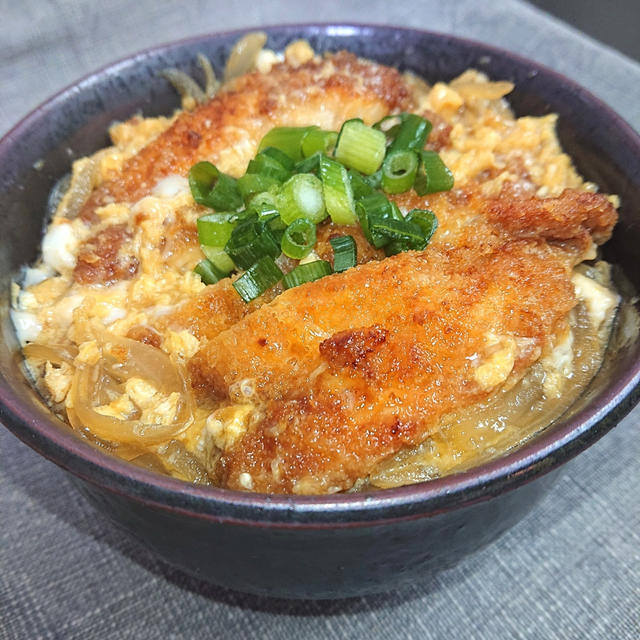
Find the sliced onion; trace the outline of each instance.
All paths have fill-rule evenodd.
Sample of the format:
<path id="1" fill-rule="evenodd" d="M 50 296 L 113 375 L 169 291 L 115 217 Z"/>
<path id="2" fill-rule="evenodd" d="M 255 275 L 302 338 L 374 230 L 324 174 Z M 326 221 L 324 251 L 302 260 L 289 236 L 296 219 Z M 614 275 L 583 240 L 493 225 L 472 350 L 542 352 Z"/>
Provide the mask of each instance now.
<path id="1" fill-rule="evenodd" d="M 75 417 L 80 424 L 88 428 L 98 437 L 110 442 L 143 446 L 164 442 L 174 437 L 188 427 L 193 419 L 192 406 L 193 402 L 186 378 L 180 367 L 172 362 L 167 354 L 158 349 L 137 341 L 105 334 L 101 338 L 102 357 L 98 364 L 81 366 L 75 372 L 70 392 Z M 181 394 L 176 419 L 168 424 L 147 424 L 138 419 L 120 419 L 98 413 L 95 408 L 121 392 L 118 385 L 133 377 L 138 377 L 152 382 L 155 388 L 165 395 L 175 392 Z M 76 421 L 70 417 L 70 423 Z"/>
<path id="2" fill-rule="evenodd" d="M 267 39 L 267 35 L 263 32 L 258 31 L 247 34 L 236 43 L 232 49 L 226 64 L 224 74 L 224 81 L 225 83 L 232 79 L 242 75 L 248 72 L 254 67 L 257 56 L 263 48 Z"/>
<path id="3" fill-rule="evenodd" d="M 29 343 L 23 347 L 23 352 L 26 358 L 32 358 L 50 362 L 53 364 L 60 365 L 64 363 L 72 364 L 78 352 L 76 347 L 72 345 L 47 345 L 36 343 Z"/>

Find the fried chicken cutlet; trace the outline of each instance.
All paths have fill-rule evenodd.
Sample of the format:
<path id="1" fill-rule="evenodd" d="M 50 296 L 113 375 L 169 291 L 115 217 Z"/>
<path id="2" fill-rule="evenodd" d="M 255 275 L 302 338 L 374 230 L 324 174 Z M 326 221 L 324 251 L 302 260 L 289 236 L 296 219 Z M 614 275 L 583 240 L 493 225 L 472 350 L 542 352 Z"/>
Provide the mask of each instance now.
<path id="1" fill-rule="evenodd" d="M 201 392 L 229 400 L 238 384 L 249 384 L 254 390 L 252 410 L 247 414 L 244 431 L 218 434 L 223 451 L 216 468 L 223 486 L 265 492 L 310 494 L 344 491 L 369 474 L 381 460 L 422 441 L 437 428 L 440 417 L 482 401 L 504 385 L 512 384 L 536 361 L 566 322 L 566 316 L 576 303 L 570 271 L 591 247 L 591 239 L 608 237 L 617 215 L 605 196 L 567 191 L 560 198 L 510 200 L 471 198 L 465 213 L 469 223 L 454 244 L 436 242 L 422 253 L 411 252 L 367 264 L 287 291 L 213 339 L 190 361 L 194 384 Z M 558 232 L 557 219 L 565 220 Z"/>
<path id="2" fill-rule="evenodd" d="M 242 175 L 263 136 L 271 129 L 278 126 L 306 126 L 311 122 L 327 130 L 339 129 L 343 121 L 358 117 L 370 124 L 390 113 L 409 109 L 413 106 L 409 87 L 400 72 L 389 67 L 362 60 L 346 51 L 322 58 L 316 58 L 296 68 L 283 64 L 276 65 L 268 74 L 255 72 L 244 75 L 229 83 L 210 101 L 191 112 L 183 112 L 170 127 L 128 161 L 120 172 L 95 190 L 81 212 L 83 218 L 92 220 L 96 207 L 112 201 L 135 201 L 148 194 L 157 182 L 168 175 L 186 175 L 192 165 L 206 157 L 222 171 L 235 176 Z"/>

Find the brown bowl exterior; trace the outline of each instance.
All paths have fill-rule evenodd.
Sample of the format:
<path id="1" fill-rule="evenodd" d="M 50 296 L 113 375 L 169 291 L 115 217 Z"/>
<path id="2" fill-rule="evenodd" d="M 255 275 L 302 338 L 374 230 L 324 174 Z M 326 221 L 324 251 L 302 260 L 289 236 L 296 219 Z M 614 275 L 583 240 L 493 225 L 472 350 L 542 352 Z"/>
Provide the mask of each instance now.
<path id="1" fill-rule="evenodd" d="M 523 447 L 501 459 L 463 473 L 422 484 L 366 494 L 307 497 L 264 496 L 196 486 L 150 473 L 109 456 L 76 437 L 66 425 L 54 418 L 24 377 L 18 346 L 9 318 L 9 293 L 0 306 L 0 418 L 20 439 L 79 478 L 78 487 L 106 516 L 173 565 L 216 584 L 256 594 L 298 598 L 336 598 L 387 590 L 455 563 L 459 558 L 490 542 L 529 511 L 557 474 L 550 472 L 598 439 L 618 422 L 637 402 L 640 364 L 638 341 L 609 354 L 601 371 L 573 410 Z M 346 49 L 378 61 L 418 73 L 429 81 L 450 79 L 470 66 L 481 69 L 494 79 L 511 79 L 517 87 L 510 99 L 517 115 L 559 113 L 559 137 L 581 173 L 607 191 L 621 195 L 620 221 L 605 256 L 620 267 L 637 290 L 640 282 L 635 256 L 640 240 L 640 219 L 634 207 L 640 200 L 640 139 L 614 112 L 579 86 L 541 66 L 490 46 L 432 33 L 389 27 L 358 25 L 293 25 L 267 28 L 269 46 L 279 50 L 292 40 L 305 36 L 318 51 Z M 206 53 L 220 72 L 231 47 L 243 32 L 231 32 L 180 42 L 144 52 L 96 72 L 39 107 L 0 141 L 0 231 L 5 239 L 0 248 L 0 283 L 6 293 L 23 265 L 37 258 L 48 194 L 58 178 L 68 172 L 72 161 L 106 145 L 108 124 L 140 111 L 147 116 L 170 112 L 179 105 L 177 97 L 158 72 L 171 65 L 194 73 L 196 53 Z"/>

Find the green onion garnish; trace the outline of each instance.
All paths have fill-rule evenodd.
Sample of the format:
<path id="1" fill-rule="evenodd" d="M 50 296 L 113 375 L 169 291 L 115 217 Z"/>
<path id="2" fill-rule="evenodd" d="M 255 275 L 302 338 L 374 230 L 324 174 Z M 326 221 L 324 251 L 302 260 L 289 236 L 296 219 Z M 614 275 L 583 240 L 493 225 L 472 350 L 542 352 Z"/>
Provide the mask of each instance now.
<path id="1" fill-rule="evenodd" d="M 385 234 L 371 229 L 370 220 L 376 220 L 381 221 L 387 219 L 393 219 L 397 216 L 396 211 L 389 200 L 380 192 L 374 191 L 369 195 L 364 197 L 359 200 L 356 205 L 356 212 L 365 236 L 370 244 L 377 248 L 381 248 L 389 242 L 389 237 Z"/>
<path id="2" fill-rule="evenodd" d="M 421 151 L 424 147 L 427 138 L 432 128 L 431 122 L 415 114 L 406 114 L 394 139 L 389 148 L 389 153 L 408 150 Z"/>
<path id="3" fill-rule="evenodd" d="M 384 235 L 391 239 L 395 239 L 400 240 L 409 244 L 422 242 L 423 237 L 422 230 L 418 225 L 406 220 L 398 220 L 390 218 L 383 218 L 373 215 L 369 215 L 369 226 L 372 234 L 377 234 Z"/>
<path id="4" fill-rule="evenodd" d="M 231 284 L 243 299 L 247 303 L 258 297 L 267 290 L 279 282 L 283 275 L 281 271 L 272 258 L 267 255 L 261 258 Z"/>
<path id="5" fill-rule="evenodd" d="M 215 247 L 224 247 L 229 239 L 233 230 L 237 224 L 238 215 L 234 212 L 225 213 L 221 212 L 219 213 L 213 213 L 202 216 L 197 220 L 197 226 L 198 236 L 200 244 Z"/>
<path id="6" fill-rule="evenodd" d="M 357 262 L 357 247 L 355 241 L 351 235 L 332 237 L 329 241 L 333 249 L 334 254 L 333 269 L 336 272 L 341 272 L 346 270 L 355 266 Z"/>
<path id="7" fill-rule="evenodd" d="M 354 199 L 358 200 L 373 193 L 374 189 L 366 179 L 357 172 L 353 170 L 349 170 L 348 173 L 353 193 Z"/>
<path id="8" fill-rule="evenodd" d="M 292 174 L 292 170 L 287 168 L 277 159 L 270 155 L 266 150 L 261 152 L 253 159 L 249 163 L 247 169 L 247 173 L 252 174 L 257 174 L 271 178 L 281 183 L 290 178 Z"/>
<path id="9" fill-rule="evenodd" d="M 390 152 L 385 158 L 382 171 L 382 186 L 385 192 L 394 194 L 399 193 L 403 193 L 411 188 L 415 179 L 418 167 L 418 156 L 414 151 L 406 150 Z"/>
<path id="10" fill-rule="evenodd" d="M 254 213 L 261 217 L 279 213 L 278 212 L 276 201 L 276 196 L 270 192 L 264 192 L 254 195 L 253 198 L 248 203 L 246 211 L 250 213 Z"/>
<path id="11" fill-rule="evenodd" d="M 245 203 L 249 202 L 256 194 L 268 191 L 279 186 L 280 181 L 270 176 L 257 173 L 255 174 L 248 173 L 237 179 L 237 186 L 242 198 Z"/>
<path id="12" fill-rule="evenodd" d="M 319 169 L 320 160 L 324 155 L 322 152 L 318 151 L 308 157 L 302 160 L 295 165 L 294 170 L 295 173 L 317 173 Z"/>
<path id="13" fill-rule="evenodd" d="M 303 157 L 307 158 L 318 152 L 327 154 L 331 152 L 335 146 L 338 136 L 337 132 L 331 131 L 325 131 L 318 128 L 309 128 L 302 141 L 302 153 Z"/>
<path id="14" fill-rule="evenodd" d="M 323 197 L 323 183 L 313 174 L 304 173 L 295 175 L 284 184 L 276 198 L 277 207 L 284 222 L 289 224 L 298 218 L 306 218 L 317 224 L 326 217 L 325 204 Z"/>
<path id="15" fill-rule="evenodd" d="M 415 181 L 414 188 L 417 194 L 422 196 L 431 193 L 450 190 L 454 184 L 454 179 L 453 175 L 436 152 L 432 151 L 422 151 L 420 154 L 421 160 L 421 164 Z"/>
<path id="16" fill-rule="evenodd" d="M 323 191 L 326 208 L 334 223 L 344 225 L 352 224 L 357 221 L 351 184 L 346 168 L 340 163 L 323 156 L 320 160 L 320 175 L 322 179 Z"/>
<path id="17" fill-rule="evenodd" d="M 338 138 L 335 151 L 335 158 L 346 166 L 368 175 L 373 173 L 379 169 L 385 156 L 386 139 L 384 134 L 380 131 L 367 126 L 359 119 L 347 120 L 343 125 Z"/>
<path id="18" fill-rule="evenodd" d="M 209 285 L 214 284 L 223 278 L 227 276 L 227 273 L 221 273 L 207 258 L 198 263 L 194 269 L 194 272 L 198 274 L 205 285 Z"/>
<path id="19" fill-rule="evenodd" d="M 217 270 L 225 275 L 225 276 L 231 273 L 236 267 L 233 261 L 226 252 L 223 247 L 201 245 L 201 249 L 206 258 L 215 266 Z"/>
<path id="20" fill-rule="evenodd" d="M 315 125 L 308 127 L 277 127 L 268 132 L 263 138 L 259 146 L 259 153 L 268 147 L 272 147 L 281 150 L 296 162 L 300 161 L 303 157 L 302 150 L 302 142 L 309 132 L 315 130 L 320 130 Z"/>
<path id="21" fill-rule="evenodd" d="M 234 228 L 225 247 L 226 252 L 240 269 L 247 269 L 261 258 L 267 256 L 275 259 L 281 252 L 279 239 L 274 234 L 268 224 L 249 219 L 241 223 Z"/>
<path id="22" fill-rule="evenodd" d="M 191 167 L 188 178 L 191 192 L 194 199 L 198 204 L 219 210 L 231 210 L 236 209 L 242 205 L 243 201 L 237 186 L 235 179 L 221 172 L 211 163 L 207 161 L 202 161 Z"/>
<path id="23" fill-rule="evenodd" d="M 284 231 L 281 241 L 281 247 L 284 254 L 293 259 L 301 259 L 307 256 L 316 244 L 316 225 L 308 219 L 302 218 L 298 218 L 291 223 Z"/>
<path id="24" fill-rule="evenodd" d="M 331 265 L 327 261 L 321 260 L 317 260 L 309 263 L 299 265 L 283 277 L 283 284 L 286 290 L 306 283 L 314 281 L 332 273 Z"/>
<path id="25" fill-rule="evenodd" d="M 247 270 L 232 284 L 245 301 L 253 300 L 284 277 L 274 260 L 282 253 L 295 260 L 308 260 L 317 240 L 316 225 L 329 215 L 335 224 L 350 225 L 358 221 L 368 242 L 389 256 L 402 251 L 425 249 L 437 227 L 437 220 L 432 211 L 415 209 L 404 217 L 397 204 L 386 197 L 385 193 L 402 193 L 414 187 L 419 195 L 452 188 L 453 177 L 436 152 L 423 150 L 431 125 L 426 119 L 409 112 L 385 117 L 371 128 L 358 118 L 344 122 L 339 134 L 316 127 L 279 127 L 267 133 L 261 141 L 258 154 L 250 161 L 245 175 L 236 180 L 222 173 L 210 162 L 199 162 L 189 171 L 189 181 L 195 201 L 218 211 L 198 218 L 197 225 L 200 244 L 206 258 L 195 269 L 205 283 L 211 284 L 239 269 Z M 357 265 L 357 245 L 352 235 L 330 237 L 334 266 L 322 259 L 300 264 L 283 278 L 287 289 Z M 334 151 L 335 159 L 328 157 Z"/>
<path id="26" fill-rule="evenodd" d="M 422 231 L 422 241 L 410 248 L 416 250 L 424 250 L 438 227 L 438 222 L 437 218 L 433 212 L 429 210 L 414 209 L 408 213 L 405 219 L 410 222 L 420 227 Z"/>

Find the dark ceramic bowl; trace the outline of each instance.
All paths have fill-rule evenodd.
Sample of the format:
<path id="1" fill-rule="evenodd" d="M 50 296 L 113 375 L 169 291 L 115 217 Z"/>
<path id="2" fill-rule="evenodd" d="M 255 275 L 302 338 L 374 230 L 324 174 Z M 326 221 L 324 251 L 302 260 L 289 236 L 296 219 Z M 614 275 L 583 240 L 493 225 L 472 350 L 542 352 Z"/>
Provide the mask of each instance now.
<path id="1" fill-rule="evenodd" d="M 8 317 L 9 283 L 23 265 L 37 257 L 48 195 L 56 180 L 70 169 L 71 161 L 106 146 L 108 124 L 140 111 L 146 115 L 167 114 L 178 106 L 178 98 L 158 72 L 171 65 L 194 73 L 196 53 L 205 52 L 219 71 L 241 31 L 189 40 L 144 52 L 100 70 L 59 94 L 29 115 L 0 142 L 0 272 L 5 293 L 0 311 L 3 337 L 0 347 L 0 418 L 20 439 L 76 476 L 78 488 L 108 517 L 170 563 L 205 580 L 241 591 L 296 598 L 343 597 L 396 588 L 400 583 L 430 574 L 495 539 L 531 509 L 555 477 L 554 470 L 609 431 L 637 401 L 640 373 L 639 342 L 609 352 L 602 370 L 573 410 L 519 450 L 467 472 L 422 484 L 373 493 L 311 497 L 287 497 L 249 494 L 191 485 L 145 471 L 95 450 L 50 413 L 23 376 L 17 342 Z M 574 83 L 534 63 L 489 46 L 442 35 L 388 27 L 337 25 L 305 25 L 267 28 L 269 46 L 281 51 L 289 41 L 305 36 L 318 51 L 346 49 L 375 60 L 415 72 L 429 81 L 452 78 L 469 67 L 478 67 L 494 79 L 511 79 L 517 87 L 509 99 L 518 114 L 559 113 L 559 137 L 583 174 L 609 192 L 621 195 L 620 221 L 605 257 L 620 266 L 638 290 L 640 282 L 636 259 L 640 238 L 640 139 L 612 110 Z"/>

